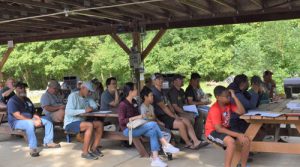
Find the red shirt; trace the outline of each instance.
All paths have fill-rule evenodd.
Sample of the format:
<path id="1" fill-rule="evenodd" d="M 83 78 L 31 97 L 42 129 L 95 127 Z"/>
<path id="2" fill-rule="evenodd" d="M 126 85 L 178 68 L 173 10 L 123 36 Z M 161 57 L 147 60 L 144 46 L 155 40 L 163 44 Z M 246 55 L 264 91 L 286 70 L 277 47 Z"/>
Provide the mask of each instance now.
<path id="1" fill-rule="evenodd" d="M 227 105 L 223 108 L 221 108 L 219 104 L 216 101 L 211 107 L 208 113 L 208 114 L 205 126 L 205 132 L 206 138 L 212 131 L 216 130 L 215 127 L 215 125 L 221 125 L 226 128 L 230 128 L 230 124 L 229 124 L 231 112 L 235 112 L 237 110 L 237 106 L 235 104 L 231 104 L 233 103 Z"/>

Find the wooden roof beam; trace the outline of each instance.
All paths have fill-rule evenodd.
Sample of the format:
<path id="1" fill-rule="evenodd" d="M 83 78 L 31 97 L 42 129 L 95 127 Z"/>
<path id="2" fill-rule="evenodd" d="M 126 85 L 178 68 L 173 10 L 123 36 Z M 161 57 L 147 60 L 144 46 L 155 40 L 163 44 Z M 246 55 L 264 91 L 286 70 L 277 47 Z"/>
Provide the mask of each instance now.
<path id="1" fill-rule="evenodd" d="M 252 3 L 259 7 L 263 9 L 264 8 L 263 4 L 261 0 L 251 0 Z"/>
<path id="2" fill-rule="evenodd" d="M 14 47 L 9 47 L 3 55 L 1 60 L 0 63 L 0 72 L 2 72 L 3 67 L 5 64 L 9 56 L 12 52 L 14 49 Z"/>
<path id="3" fill-rule="evenodd" d="M 212 14 L 212 11 L 211 11 L 205 7 L 191 0 L 177 0 L 181 3 L 187 5 L 202 11 L 206 13 Z"/>
<path id="4" fill-rule="evenodd" d="M 163 36 L 166 32 L 166 29 L 160 29 L 159 31 L 148 45 L 144 51 L 142 52 L 141 57 L 142 61 L 144 60 L 155 46 L 158 42 Z"/>
<path id="5" fill-rule="evenodd" d="M 230 4 L 229 3 L 224 1 L 225 0 L 220 1 L 222 0 L 212 0 L 215 2 L 223 6 L 231 9 L 235 11 L 239 11 L 238 10 L 234 5 Z"/>

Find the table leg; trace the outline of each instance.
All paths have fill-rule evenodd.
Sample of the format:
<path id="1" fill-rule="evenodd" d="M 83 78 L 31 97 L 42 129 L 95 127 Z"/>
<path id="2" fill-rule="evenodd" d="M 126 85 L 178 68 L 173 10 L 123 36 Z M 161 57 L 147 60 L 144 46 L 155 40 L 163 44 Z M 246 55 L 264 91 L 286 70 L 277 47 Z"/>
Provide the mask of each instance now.
<path id="1" fill-rule="evenodd" d="M 250 141 L 254 141 L 253 140 L 262 126 L 262 123 L 253 123 L 251 124 L 250 124 L 245 133 L 245 135 L 247 135 L 249 137 Z M 235 150 L 234 156 L 232 162 L 232 166 L 235 167 L 236 167 L 240 160 L 241 156 L 240 148 L 236 147 L 238 148 Z"/>

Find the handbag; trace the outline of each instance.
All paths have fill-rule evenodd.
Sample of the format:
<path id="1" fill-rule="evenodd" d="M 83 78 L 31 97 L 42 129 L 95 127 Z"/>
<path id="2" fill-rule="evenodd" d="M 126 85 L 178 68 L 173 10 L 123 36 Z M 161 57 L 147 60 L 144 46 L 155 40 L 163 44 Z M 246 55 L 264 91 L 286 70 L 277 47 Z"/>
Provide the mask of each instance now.
<path id="1" fill-rule="evenodd" d="M 132 143 L 132 137 L 133 139 L 132 133 L 133 129 L 137 128 L 137 127 L 141 126 L 149 121 L 145 120 L 146 119 L 136 119 L 136 120 L 128 122 L 127 124 L 127 128 L 129 129 L 128 133 L 129 141 L 130 146 Z"/>

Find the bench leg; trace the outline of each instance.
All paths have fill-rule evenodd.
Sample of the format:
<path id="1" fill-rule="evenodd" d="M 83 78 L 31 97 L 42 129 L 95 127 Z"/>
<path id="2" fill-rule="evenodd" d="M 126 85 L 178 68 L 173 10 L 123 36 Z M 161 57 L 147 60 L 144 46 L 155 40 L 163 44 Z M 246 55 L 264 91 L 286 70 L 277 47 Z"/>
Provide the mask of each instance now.
<path id="1" fill-rule="evenodd" d="M 149 154 L 146 150 L 144 146 L 139 138 L 133 138 L 133 143 L 136 148 L 138 151 L 141 157 L 149 157 Z"/>
<path id="2" fill-rule="evenodd" d="M 69 143 L 71 142 L 70 134 L 66 134 L 66 142 Z"/>

